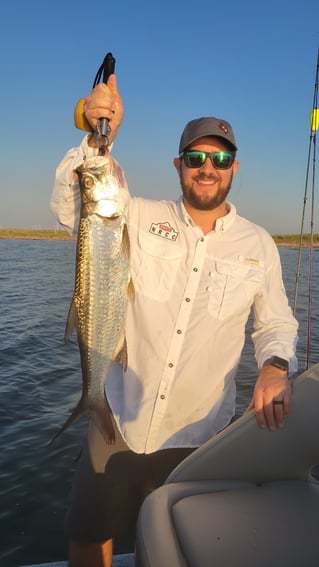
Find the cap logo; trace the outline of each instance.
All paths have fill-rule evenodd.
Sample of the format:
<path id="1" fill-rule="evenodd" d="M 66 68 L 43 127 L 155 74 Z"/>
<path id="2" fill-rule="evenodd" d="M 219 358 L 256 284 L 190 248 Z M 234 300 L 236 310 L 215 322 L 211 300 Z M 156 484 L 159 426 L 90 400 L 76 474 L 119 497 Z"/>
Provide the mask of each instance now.
<path id="1" fill-rule="evenodd" d="M 225 125 L 225 124 L 221 122 L 218 124 L 218 128 L 219 128 L 226 134 L 228 134 L 228 129 Z"/>

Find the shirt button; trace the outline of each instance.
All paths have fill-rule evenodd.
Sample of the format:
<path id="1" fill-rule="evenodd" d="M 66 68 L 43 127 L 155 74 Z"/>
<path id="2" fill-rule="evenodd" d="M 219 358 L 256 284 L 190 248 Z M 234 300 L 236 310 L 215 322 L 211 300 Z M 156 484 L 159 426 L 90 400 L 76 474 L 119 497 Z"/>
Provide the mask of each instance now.
<path id="1" fill-rule="evenodd" d="M 173 363 L 170 363 L 167 365 L 171 368 L 174 366 Z"/>
<path id="2" fill-rule="evenodd" d="M 185 300 L 186 302 L 190 302 L 190 298 L 187 297 Z"/>
<path id="3" fill-rule="evenodd" d="M 182 332 L 182 330 L 178 329 L 177 332 L 177 334 L 181 334 Z"/>
<path id="4" fill-rule="evenodd" d="M 204 242 L 204 237 L 201 237 L 200 240 L 200 242 Z"/>
<path id="5" fill-rule="evenodd" d="M 196 268 L 193 268 L 194 273 L 195 272 L 198 272 L 198 268 L 194 267 Z"/>
<path id="6" fill-rule="evenodd" d="M 165 395 L 163 394 L 159 397 L 163 400 L 165 399 Z"/>

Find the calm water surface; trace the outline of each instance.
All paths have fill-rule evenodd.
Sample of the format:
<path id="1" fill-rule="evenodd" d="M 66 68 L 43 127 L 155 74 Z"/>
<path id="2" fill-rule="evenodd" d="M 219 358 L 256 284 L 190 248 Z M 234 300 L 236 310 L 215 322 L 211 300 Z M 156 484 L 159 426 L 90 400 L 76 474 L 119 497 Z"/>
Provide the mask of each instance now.
<path id="1" fill-rule="evenodd" d="M 81 388 L 78 347 L 75 342 L 65 345 L 63 339 L 66 316 L 73 289 L 75 244 L 71 241 L 0 240 L 0 289 L 1 293 L 0 320 L 0 466 L 0 566 L 7 567 L 66 559 L 67 549 L 63 528 L 64 515 L 77 457 L 80 451 L 86 425 L 85 420 L 81 420 L 65 433 L 53 447 L 47 447 L 51 437 L 73 408 L 78 399 Z M 248 328 L 247 340 L 238 378 L 238 406 L 241 413 L 249 399 L 256 372 Z M 303 256 L 303 267 L 300 282 L 299 306 L 297 314 L 301 327 L 298 353 L 301 369 L 305 368 L 305 348 L 308 276 L 307 277 L 308 251 Z M 281 249 L 284 278 L 289 298 L 293 298 L 297 257 L 297 250 Z M 312 364 L 319 361 L 319 293 L 314 289 L 312 304 L 313 317 Z M 319 252 L 314 251 L 314 282 L 319 280 Z"/>

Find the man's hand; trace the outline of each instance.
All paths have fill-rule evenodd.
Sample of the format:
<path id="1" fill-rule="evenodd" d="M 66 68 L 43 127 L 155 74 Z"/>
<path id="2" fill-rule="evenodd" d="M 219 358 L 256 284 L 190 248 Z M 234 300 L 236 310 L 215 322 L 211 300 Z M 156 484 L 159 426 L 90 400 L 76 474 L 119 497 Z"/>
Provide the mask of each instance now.
<path id="1" fill-rule="evenodd" d="M 117 89 L 117 84 L 116 77 L 114 74 L 109 77 L 107 84 L 101 83 L 98 84 L 85 99 L 84 106 L 84 111 L 86 118 L 95 132 L 96 126 L 100 118 L 108 118 L 111 130 L 109 140 L 110 144 L 114 140 L 123 118 L 124 110 L 122 99 Z M 95 144 L 93 137 L 92 137 L 88 144 L 94 146 Z"/>
<path id="2" fill-rule="evenodd" d="M 264 428 L 268 427 L 271 431 L 284 426 L 284 419 L 288 414 L 291 408 L 292 394 L 291 386 L 287 376 L 287 372 L 270 365 L 266 365 L 261 368 L 260 373 L 255 385 L 253 397 L 245 413 L 254 408 L 259 427 Z"/>

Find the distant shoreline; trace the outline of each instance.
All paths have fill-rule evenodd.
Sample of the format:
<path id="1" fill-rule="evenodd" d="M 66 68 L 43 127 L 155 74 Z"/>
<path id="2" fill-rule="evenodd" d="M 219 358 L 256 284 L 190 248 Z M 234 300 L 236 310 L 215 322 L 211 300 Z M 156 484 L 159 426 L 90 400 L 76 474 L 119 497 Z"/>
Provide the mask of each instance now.
<path id="1" fill-rule="evenodd" d="M 77 237 L 69 235 L 66 231 L 60 230 L 44 230 L 16 229 L 0 229 L 0 239 L 33 240 L 51 240 L 58 241 L 75 240 Z"/>
<path id="2" fill-rule="evenodd" d="M 72 241 L 76 240 L 76 237 L 71 235 L 63 230 L 19 229 L 0 229 L 0 239 L 41 240 L 66 241 Z M 278 247 L 282 247 L 299 248 L 300 244 L 300 236 L 295 234 L 291 235 L 272 235 L 273 238 Z M 305 234 L 303 238 L 302 247 L 310 247 L 310 234 Z M 315 248 L 319 248 L 319 234 L 315 234 L 313 237 L 313 245 Z"/>

